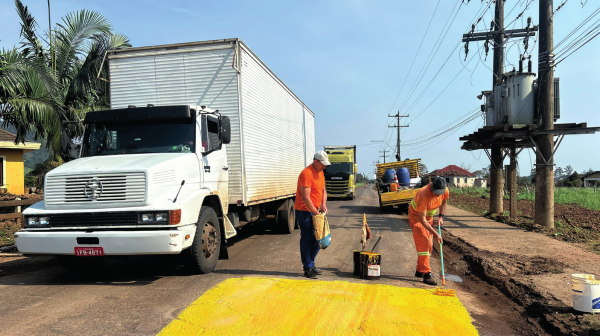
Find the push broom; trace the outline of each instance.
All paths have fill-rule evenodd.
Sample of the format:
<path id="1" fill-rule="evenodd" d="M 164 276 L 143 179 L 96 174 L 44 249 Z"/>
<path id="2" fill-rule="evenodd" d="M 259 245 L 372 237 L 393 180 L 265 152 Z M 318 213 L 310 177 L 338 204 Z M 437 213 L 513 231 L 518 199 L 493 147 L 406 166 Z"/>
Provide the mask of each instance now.
<path id="1" fill-rule="evenodd" d="M 443 288 L 437 287 L 434 292 L 435 295 L 444 296 L 455 296 L 455 291 L 451 289 L 445 289 L 446 283 L 444 267 L 443 250 L 442 243 L 440 243 L 441 268 L 442 276 L 442 284 Z M 441 230 L 441 225 L 438 225 L 439 236 L 440 234 L 440 237 L 442 233 Z"/>

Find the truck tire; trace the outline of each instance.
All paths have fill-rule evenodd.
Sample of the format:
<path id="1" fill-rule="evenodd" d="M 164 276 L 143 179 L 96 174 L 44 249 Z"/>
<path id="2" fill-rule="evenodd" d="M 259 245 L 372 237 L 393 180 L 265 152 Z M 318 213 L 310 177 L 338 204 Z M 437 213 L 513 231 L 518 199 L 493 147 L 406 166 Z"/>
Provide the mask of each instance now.
<path id="1" fill-rule="evenodd" d="M 92 273 L 98 269 L 104 261 L 105 257 L 79 257 L 72 255 L 60 255 L 56 257 L 61 267 L 71 273 L 76 274 L 88 274 Z"/>
<path id="2" fill-rule="evenodd" d="M 280 230 L 285 234 L 290 234 L 294 231 L 296 226 L 295 219 L 294 202 L 287 200 L 284 209 L 278 210 L 277 219 L 277 225 Z"/>
<path id="3" fill-rule="evenodd" d="M 216 266 L 218 261 L 222 242 L 220 224 L 216 213 L 213 208 L 206 206 L 202 206 L 197 224 L 195 236 L 191 248 L 188 249 L 189 265 L 193 273 L 198 274 L 206 274 L 212 272 Z"/>

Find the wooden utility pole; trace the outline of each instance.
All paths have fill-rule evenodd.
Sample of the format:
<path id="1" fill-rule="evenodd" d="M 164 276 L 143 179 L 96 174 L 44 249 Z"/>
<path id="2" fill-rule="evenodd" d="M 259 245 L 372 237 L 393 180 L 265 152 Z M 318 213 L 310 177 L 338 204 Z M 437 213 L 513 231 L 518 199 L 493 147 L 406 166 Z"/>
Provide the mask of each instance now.
<path id="1" fill-rule="evenodd" d="M 409 115 L 404 116 L 400 115 L 398 110 L 397 115 L 388 115 L 388 117 L 392 117 L 397 119 L 397 123 L 396 125 L 388 126 L 390 128 L 396 128 L 397 130 L 397 144 L 396 157 L 397 161 L 401 161 L 400 150 L 400 141 L 401 143 L 400 136 L 400 128 L 403 127 L 410 127 L 407 125 L 401 126 L 400 123 L 400 118 L 407 117 L 409 117 Z"/>
<path id="2" fill-rule="evenodd" d="M 539 74 L 538 83 L 539 101 L 538 119 L 541 131 L 554 130 L 554 74 L 553 70 L 554 62 L 554 55 L 552 54 L 553 44 L 553 0 L 540 0 L 539 9 L 539 31 L 538 70 Z M 553 172 L 554 164 L 553 158 L 554 146 L 554 134 L 543 134 L 534 137 L 538 148 L 536 158 L 535 223 L 548 228 L 554 228 L 554 176 Z"/>
<path id="3" fill-rule="evenodd" d="M 490 177 L 491 181 L 490 190 L 490 213 L 503 214 L 503 198 L 504 190 L 503 171 L 503 151 L 501 145 L 493 145 L 491 151 L 491 166 Z M 493 80 L 493 84 L 492 88 L 500 83 L 504 70 L 504 34 L 500 32 L 504 31 L 504 4 L 505 0 L 495 0 L 495 9 L 494 30 L 495 34 L 494 41 Z"/>
<path id="4" fill-rule="evenodd" d="M 383 149 L 385 150 L 379 152 L 384 154 L 382 155 L 380 155 L 380 157 L 382 156 L 383 158 L 383 163 L 386 163 L 386 152 L 387 152 L 385 148 Z"/>

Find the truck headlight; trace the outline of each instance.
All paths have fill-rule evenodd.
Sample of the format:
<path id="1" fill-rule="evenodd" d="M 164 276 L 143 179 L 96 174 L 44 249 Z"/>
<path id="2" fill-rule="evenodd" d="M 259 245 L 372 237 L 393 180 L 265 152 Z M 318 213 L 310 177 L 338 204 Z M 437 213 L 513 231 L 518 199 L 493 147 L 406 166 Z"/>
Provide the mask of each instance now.
<path id="1" fill-rule="evenodd" d="M 159 212 L 160 213 L 155 213 L 155 221 L 160 222 L 166 222 L 168 218 L 168 214 L 167 213 Z"/>
<path id="2" fill-rule="evenodd" d="M 28 217 L 27 222 L 29 227 L 30 226 L 38 226 L 39 224 L 39 218 L 37 217 Z"/>
<path id="3" fill-rule="evenodd" d="M 143 213 L 141 216 L 141 221 L 144 222 L 150 222 L 154 221 L 154 213 Z"/>
<path id="4" fill-rule="evenodd" d="M 39 217 L 39 225 L 47 225 L 51 224 L 49 222 L 49 217 Z"/>
<path id="5" fill-rule="evenodd" d="M 351 192 L 353 192 L 353 190 L 354 189 L 350 188 L 346 191 L 350 193 Z"/>

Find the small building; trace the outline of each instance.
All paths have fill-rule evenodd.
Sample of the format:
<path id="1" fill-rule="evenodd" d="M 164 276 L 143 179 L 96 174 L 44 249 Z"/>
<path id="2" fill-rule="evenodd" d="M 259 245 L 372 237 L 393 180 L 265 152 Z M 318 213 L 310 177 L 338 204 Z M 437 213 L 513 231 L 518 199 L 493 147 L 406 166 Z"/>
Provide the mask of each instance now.
<path id="1" fill-rule="evenodd" d="M 596 181 L 600 181 L 600 171 L 595 171 L 584 176 L 583 179 L 583 186 L 586 187 L 591 187 L 595 185 L 593 184 L 600 185 L 600 183 Z"/>
<path id="2" fill-rule="evenodd" d="M 426 175 L 430 177 L 441 177 L 445 178 L 448 186 L 451 187 L 472 187 L 476 186 L 476 180 L 483 180 L 478 182 L 480 185 L 484 185 L 484 187 L 487 187 L 487 180 L 477 178 L 474 174 L 464 169 L 454 165 L 450 165 L 444 168 L 435 170 Z"/>
<path id="3" fill-rule="evenodd" d="M 0 189 L 4 189 L 11 194 L 24 194 L 24 153 L 30 152 L 39 149 L 41 145 L 40 143 L 31 142 L 26 140 L 25 143 L 21 143 L 15 144 L 16 135 L 4 130 L 0 129 Z"/>
<path id="4" fill-rule="evenodd" d="M 487 188 L 488 186 L 488 179 L 486 178 L 475 178 L 474 185 L 476 187 Z"/>

